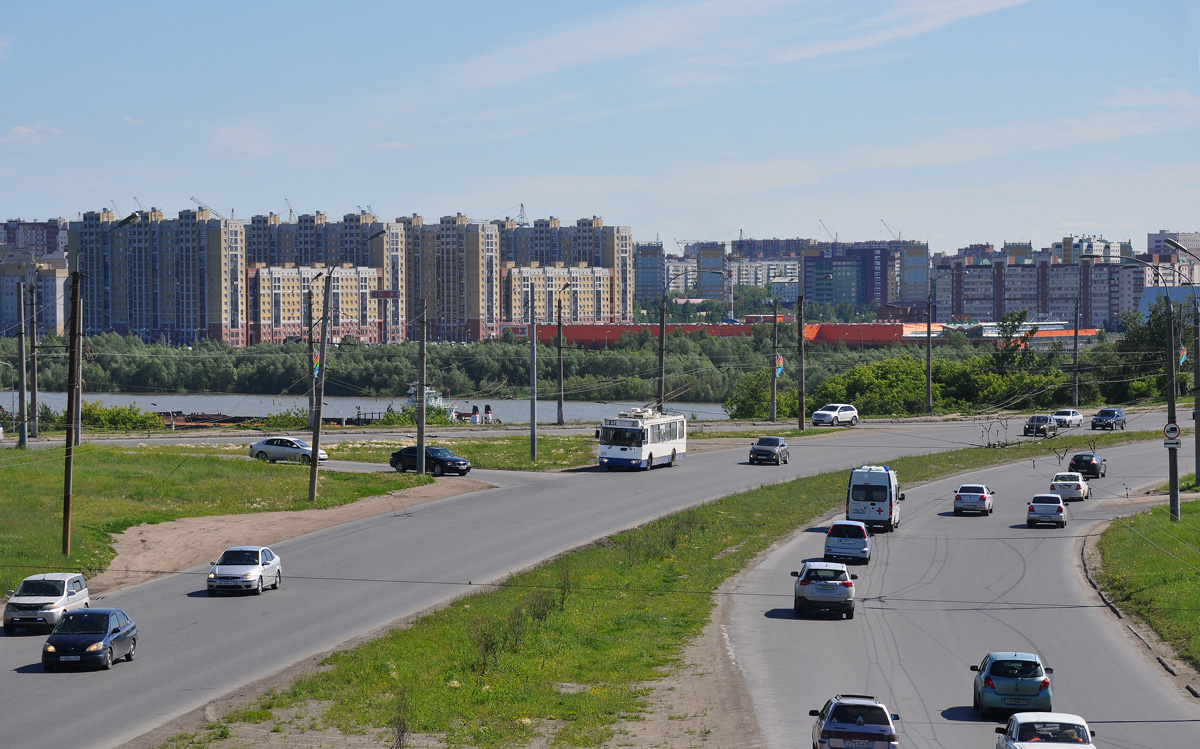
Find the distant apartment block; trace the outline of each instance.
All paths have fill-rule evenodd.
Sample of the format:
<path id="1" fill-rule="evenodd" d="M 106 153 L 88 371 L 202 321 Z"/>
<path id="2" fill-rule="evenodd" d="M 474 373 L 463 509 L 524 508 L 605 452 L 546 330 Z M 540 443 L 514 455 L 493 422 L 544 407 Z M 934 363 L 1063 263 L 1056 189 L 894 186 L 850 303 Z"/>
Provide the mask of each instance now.
<path id="1" fill-rule="evenodd" d="M 662 295 L 669 277 L 666 273 L 666 257 L 662 242 L 635 243 L 634 265 L 635 269 L 635 303 L 650 299 L 659 299 Z"/>
<path id="2" fill-rule="evenodd" d="M 1179 243 L 1196 255 L 1200 255 L 1200 232 L 1170 232 L 1166 230 L 1160 230 L 1155 233 L 1147 235 L 1147 254 L 1173 254 L 1175 251 L 1167 246 L 1164 240 L 1169 238 Z"/>
<path id="3" fill-rule="evenodd" d="M 708 299 L 724 299 L 726 295 L 726 279 L 727 269 L 726 242 L 699 242 L 694 245 L 697 272 L 696 283 L 699 298 Z"/>
<path id="4" fill-rule="evenodd" d="M 383 288 L 385 269 L 348 265 L 333 267 L 254 264 L 247 269 L 248 318 L 247 345 L 314 340 L 320 340 L 321 322 L 325 316 L 324 302 L 326 277 L 331 281 L 329 330 L 331 340 L 339 341 L 352 337 L 366 344 L 378 344 L 386 335 L 380 301 L 371 298 L 371 292 Z M 386 336 L 397 340 L 402 336 Z"/>
<path id="5" fill-rule="evenodd" d="M 616 273 L 615 268 L 589 267 L 585 262 L 569 268 L 560 263 L 550 266 L 519 267 L 508 261 L 502 271 L 504 318 L 514 323 L 528 323 L 532 304 L 532 319 L 540 324 L 552 324 L 562 320 L 563 324 L 612 324 L 618 321 L 613 305 Z"/>
<path id="6" fill-rule="evenodd" d="M 501 271 L 499 228 L 495 224 L 472 221 L 461 213 L 454 216 L 443 216 L 437 224 L 428 224 L 417 214 L 396 219 L 404 226 L 407 242 L 405 257 L 408 281 L 406 311 L 409 339 L 416 339 L 420 334 L 419 325 L 423 315 L 428 324 L 427 333 L 429 340 L 474 341 L 497 337 L 502 319 L 500 279 Z"/>
<path id="7" fill-rule="evenodd" d="M 1079 237 L 1069 236 L 1051 246 L 1050 251 L 1055 261 L 1062 264 L 1071 264 L 1080 262 L 1083 255 L 1096 255 L 1101 256 L 1092 260 L 1096 263 L 1122 263 L 1124 258 L 1133 257 L 1133 251 L 1131 243 L 1127 240 L 1120 242 L 1112 242 L 1099 237 L 1086 235 Z"/>
<path id="8" fill-rule="evenodd" d="M 26 221 L 19 219 L 11 219 L 0 225 L 0 245 L 8 245 L 29 252 L 36 263 L 46 256 L 57 255 L 62 256 L 67 249 L 68 235 L 68 222 L 60 218 L 43 221 Z"/>
<path id="9" fill-rule="evenodd" d="M 15 336 L 22 319 L 22 304 L 28 332 L 31 318 L 36 317 L 37 335 L 61 334 L 65 331 L 67 282 L 66 258 L 64 253 L 43 254 L 36 259 L 34 251 L 17 249 L 13 246 L 0 244 L 0 335 Z M 24 299 L 18 293 L 24 283 Z"/>

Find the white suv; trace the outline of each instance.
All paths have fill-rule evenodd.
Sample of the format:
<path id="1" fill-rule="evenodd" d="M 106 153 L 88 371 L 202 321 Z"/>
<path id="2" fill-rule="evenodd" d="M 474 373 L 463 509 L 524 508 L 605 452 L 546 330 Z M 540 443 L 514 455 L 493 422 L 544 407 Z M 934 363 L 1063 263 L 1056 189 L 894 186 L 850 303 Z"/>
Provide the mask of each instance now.
<path id="1" fill-rule="evenodd" d="M 3 628 L 6 636 L 12 636 L 18 627 L 51 629 L 56 625 L 64 612 L 79 608 L 90 607 L 90 598 L 85 578 L 79 573 L 42 573 L 25 578 L 15 590 L 8 590 L 9 597 L 3 613 Z"/>
<path id="2" fill-rule="evenodd" d="M 811 561 L 804 564 L 801 570 L 791 572 L 791 576 L 797 578 L 794 587 L 794 614 L 798 619 L 806 610 L 831 610 L 843 613 L 848 620 L 854 617 L 855 588 L 853 582 L 858 576 L 849 573 L 845 565 L 840 563 Z"/>
<path id="3" fill-rule="evenodd" d="M 814 426 L 825 424 L 836 426 L 847 424 L 853 426 L 858 423 L 859 417 L 856 407 L 851 404 L 827 404 L 812 414 L 812 422 Z"/>

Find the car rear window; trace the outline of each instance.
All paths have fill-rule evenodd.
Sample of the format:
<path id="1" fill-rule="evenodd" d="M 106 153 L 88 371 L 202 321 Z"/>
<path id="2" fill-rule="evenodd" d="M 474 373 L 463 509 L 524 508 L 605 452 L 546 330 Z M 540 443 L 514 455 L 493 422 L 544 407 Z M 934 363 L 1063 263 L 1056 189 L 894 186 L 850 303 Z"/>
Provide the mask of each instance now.
<path id="1" fill-rule="evenodd" d="M 1077 454 L 1072 458 L 1072 462 L 1091 462 L 1094 460 L 1094 456 L 1090 454 Z"/>
<path id="2" fill-rule="evenodd" d="M 1054 477 L 1053 482 L 1079 482 L 1079 477 L 1075 474 L 1065 473 L 1063 474 L 1058 474 Z"/>
<path id="3" fill-rule="evenodd" d="M 830 527 L 829 535 L 838 538 L 865 538 L 866 534 L 863 528 L 858 526 L 845 524 L 837 524 Z"/>
<path id="4" fill-rule="evenodd" d="M 959 488 L 958 494 L 986 494 L 985 488 L 981 485 L 964 485 Z"/>
<path id="5" fill-rule="evenodd" d="M 832 721 L 838 723 L 858 724 L 861 718 L 861 723 L 872 725 L 890 725 L 889 717 L 884 708 L 874 705 L 839 704 L 833 709 Z"/>
<path id="6" fill-rule="evenodd" d="M 844 570 L 816 568 L 808 570 L 804 579 L 812 581 L 837 582 L 848 580 L 848 573 Z"/>
<path id="7" fill-rule="evenodd" d="M 998 659 L 991 664 L 990 675 L 994 677 L 1011 678 L 1035 678 L 1043 676 L 1041 666 L 1035 661 L 1008 659 Z"/>

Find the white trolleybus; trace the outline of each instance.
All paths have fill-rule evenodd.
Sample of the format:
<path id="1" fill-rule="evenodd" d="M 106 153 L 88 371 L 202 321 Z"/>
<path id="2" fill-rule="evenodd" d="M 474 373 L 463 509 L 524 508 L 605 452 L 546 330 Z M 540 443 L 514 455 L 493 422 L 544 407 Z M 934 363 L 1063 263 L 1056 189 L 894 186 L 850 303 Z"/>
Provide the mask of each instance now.
<path id="1" fill-rule="evenodd" d="M 620 413 L 614 418 L 605 418 L 597 435 L 600 441 L 599 465 L 611 470 L 618 467 L 640 469 L 648 469 L 656 465 L 672 466 L 685 457 L 687 424 L 684 416 L 677 414 L 665 414 L 652 408 L 635 408 Z"/>

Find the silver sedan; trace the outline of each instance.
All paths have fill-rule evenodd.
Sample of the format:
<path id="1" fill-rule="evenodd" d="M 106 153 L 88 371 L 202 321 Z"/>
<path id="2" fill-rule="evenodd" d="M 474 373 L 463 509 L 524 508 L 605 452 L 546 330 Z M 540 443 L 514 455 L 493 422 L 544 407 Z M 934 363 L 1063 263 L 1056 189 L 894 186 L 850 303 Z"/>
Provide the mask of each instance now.
<path id="1" fill-rule="evenodd" d="M 281 558 L 266 546 L 237 546 L 227 548 L 217 560 L 213 562 L 207 580 L 207 592 L 211 597 L 219 591 L 252 591 L 257 594 L 261 594 L 267 584 L 273 589 L 280 589 L 282 582 Z"/>
<path id="2" fill-rule="evenodd" d="M 250 457 L 273 463 L 277 461 L 297 461 L 303 464 L 310 464 L 312 457 L 312 446 L 303 440 L 286 437 L 274 437 L 265 439 L 250 445 L 249 450 Z M 323 450 L 319 450 L 318 455 L 319 462 L 329 459 L 327 453 Z"/>

